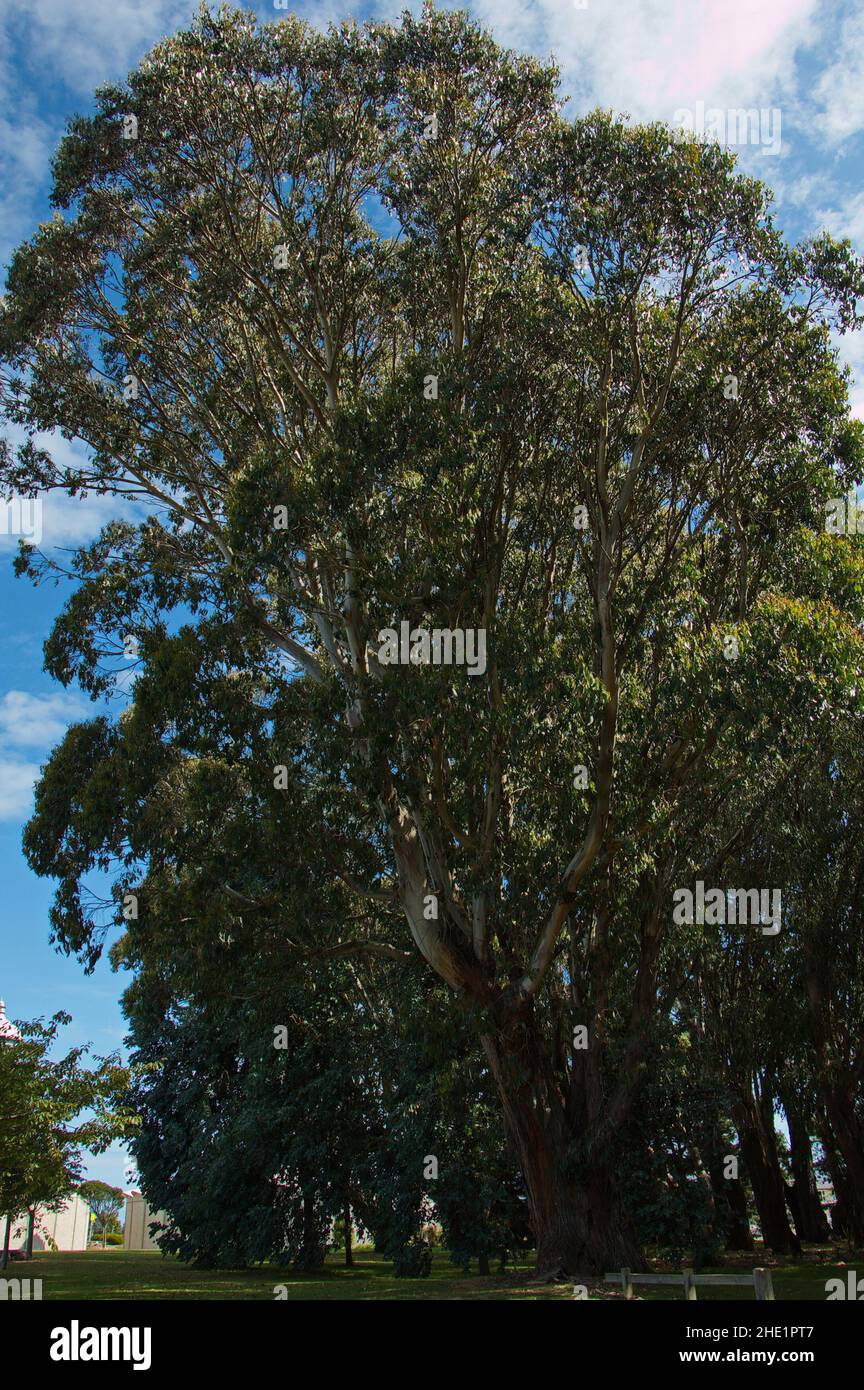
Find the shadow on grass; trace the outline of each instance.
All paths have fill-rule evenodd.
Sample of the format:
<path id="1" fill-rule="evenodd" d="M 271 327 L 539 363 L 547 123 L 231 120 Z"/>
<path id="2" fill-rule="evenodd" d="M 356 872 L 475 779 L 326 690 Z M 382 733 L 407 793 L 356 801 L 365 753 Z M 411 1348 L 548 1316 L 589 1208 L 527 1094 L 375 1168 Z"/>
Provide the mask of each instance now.
<path id="1" fill-rule="evenodd" d="M 306 1274 L 269 1265 L 242 1270 L 200 1270 L 154 1252 L 138 1252 L 110 1249 L 71 1253 L 38 1252 L 32 1261 L 15 1268 L 23 1277 L 42 1278 L 44 1300 L 274 1300 L 280 1288 L 282 1300 L 346 1300 L 355 1301 L 454 1300 L 537 1301 L 573 1299 L 573 1284 L 545 1285 L 534 1281 L 533 1262 L 526 1260 L 503 1275 L 464 1274 L 450 1264 L 446 1251 L 434 1251 L 432 1273 L 425 1279 L 395 1278 L 391 1262 L 369 1251 L 356 1251 L 354 1268 L 346 1269 L 338 1252 L 330 1255 L 323 1270 Z M 848 1265 L 822 1261 L 818 1252 L 794 1266 L 771 1265 L 776 1300 L 826 1300 L 825 1280 L 844 1275 Z M 704 1301 L 750 1300 L 753 1296 L 738 1288 L 712 1288 Z M 621 1299 L 621 1293 L 588 1277 L 583 1279 L 591 1299 Z M 665 1288 L 644 1288 L 639 1292 L 647 1301 L 675 1298 L 675 1291 Z M 721 1272 L 714 1265 L 703 1272 Z"/>

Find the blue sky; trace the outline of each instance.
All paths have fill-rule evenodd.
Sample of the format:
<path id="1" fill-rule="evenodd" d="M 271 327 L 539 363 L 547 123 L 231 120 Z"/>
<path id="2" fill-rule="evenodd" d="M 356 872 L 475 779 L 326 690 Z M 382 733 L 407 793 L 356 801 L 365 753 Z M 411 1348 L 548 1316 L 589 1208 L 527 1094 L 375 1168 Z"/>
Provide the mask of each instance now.
<path id="1" fill-rule="evenodd" d="M 744 168 L 772 185 L 779 222 L 793 240 L 826 228 L 864 248 L 864 7 L 841 0 L 481 0 L 468 7 L 504 43 L 557 61 L 573 115 L 600 105 L 642 120 L 721 127 Z M 63 591 L 36 589 L 10 572 L 15 542 L 0 535 L 0 882 L 0 991 L 11 1017 L 28 1018 L 65 1009 L 74 1016 L 63 1043 L 91 1042 L 97 1054 L 121 1048 L 125 1026 L 117 1003 L 125 982 L 103 963 L 92 976 L 51 948 L 47 923 L 52 886 L 31 874 L 21 855 L 21 830 L 31 810 L 33 778 L 70 721 L 89 711 L 84 696 L 55 687 L 42 670 L 42 646 Z M 48 216 L 49 162 L 68 116 L 91 108 L 92 89 L 102 82 L 121 79 L 155 41 L 188 21 L 197 5 L 177 0 L 0 0 L 0 262 L 6 267 L 12 249 Z M 94 535 L 114 511 L 110 501 L 50 499 L 43 506 L 43 548 L 58 552 Z M 319 2 L 290 7 L 320 27 L 333 18 L 395 17 L 406 8 L 417 11 L 420 4 Z M 856 374 L 852 407 L 864 418 L 864 334 L 837 344 Z M 89 1163 L 90 1174 L 125 1186 L 126 1154 L 117 1148 Z M 763 113 L 746 144 L 729 112 L 744 108 Z M 282 18 L 285 10 L 269 2 L 253 6 L 262 18 Z M 51 447 L 75 452 L 75 442 L 58 440 Z"/>

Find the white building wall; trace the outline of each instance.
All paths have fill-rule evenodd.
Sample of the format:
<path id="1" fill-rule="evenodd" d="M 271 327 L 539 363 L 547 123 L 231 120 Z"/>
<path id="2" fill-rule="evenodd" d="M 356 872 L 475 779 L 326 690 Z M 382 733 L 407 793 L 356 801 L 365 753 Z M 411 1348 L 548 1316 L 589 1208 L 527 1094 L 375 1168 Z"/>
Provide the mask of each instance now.
<path id="1" fill-rule="evenodd" d="M 158 1250 L 158 1245 L 149 1235 L 149 1224 L 155 1220 L 168 1220 L 165 1213 L 151 1210 L 141 1193 L 134 1193 L 127 1197 L 126 1204 L 124 1230 L 124 1248 L 135 1250 Z"/>
<path id="2" fill-rule="evenodd" d="M 38 1250 L 80 1251 L 88 1248 L 91 1212 L 86 1202 L 77 1194 L 73 1194 L 56 1212 L 38 1206 L 35 1211 L 33 1249 Z M 13 1222 L 10 1234 L 10 1249 L 26 1249 L 29 1218 L 26 1214 Z M 5 1216 L 0 1227 L 0 1241 L 5 1235 Z"/>

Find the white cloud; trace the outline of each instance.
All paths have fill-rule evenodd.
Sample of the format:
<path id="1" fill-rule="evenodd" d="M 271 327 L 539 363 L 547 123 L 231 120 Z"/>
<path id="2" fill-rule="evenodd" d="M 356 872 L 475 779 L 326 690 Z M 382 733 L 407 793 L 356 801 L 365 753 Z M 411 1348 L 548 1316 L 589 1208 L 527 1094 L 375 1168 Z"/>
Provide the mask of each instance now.
<path id="1" fill-rule="evenodd" d="M 83 700 L 71 693 L 63 691 L 44 695 L 35 695 L 19 690 L 9 690 L 0 699 L 0 748 L 44 748 L 55 743 L 61 738 L 69 724 L 85 713 L 87 706 Z"/>
<path id="2" fill-rule="evenodd" d="M 842 238 L 847 237 L 858 247 L 864 246 L 864 192 L 854 192 L 837 207 L 819 210 L 814 215 L 814 221 L 824 226 L 832 235 Z"/>
<path id="3" fill-rule="evenodd" d="M 23 10 L 19 0 L 0 0 L 0 23 L 7 42 L 14 40 L 23 45 L 34 69 L 50 70 L 52 76 L 78 92 L 88 94 L 100 83 L 122 79 L 143 53 L 161 38 L 188 24 L 198 7 L 192 0 L 110 0 L 74 0 L 74 4 L 55 0 L 32 0 Z"/>
<path id="4" fill-rule="evenodd" d="M 0 266 L 6 266 L 14 249 L 35 231 L 38 220 L 46 215 L 43 198 L 52 154 L 63 132 L 66 114 L 71 115 L 102 83 L 121 80 L 155 42 L 188 24 L 198 7 L 190 0 L 74 0 L 31 0 L 23 7 L 19 0 L 0 0 L 0 234 Z M 61 117 L 48 118 L 46 108 L 64 88 L 73 95 Z"/>
<path id="5" fill-rule="evenodd" d="M 0 821 L 18 821 L 28 816 L 32 808 L 34 785 L 39 774 L 38 764 L 6 759 L 0 756 Z"/>
<path id="6" fill-rule="evenodd" d="M 32 753 L 37 751 L 41 761 L 46 759 L 50 750 L 59 742 L 70 724 L 87 715 L 91 708 L 88 703 L 70 692 L 58 692 L 45 695 L 35 695 L 19 690 L 9 690 L 0 699 L 0 821 L 18 821 L 26 818 L 32 810 L 34 785 L 40 774 L 40 762 L 33 760 Z"/>
<path id="7" fill-rule="evenodd" d="M 785 177 L 782 166 L 771 180 L 771 187 L 777 207 L 786 207 L 798 210 L 809 209 L 809 216 L 815 231 L 819 214 L 813 212 L 814 205 L 835 198 L 837 194 L 836 180 L 823 169 L 789 178 Z"/>
<path id="8" fill-rule="evenodd" d="M 629 113 L 636 119 L 670 119 L 676 108 L 700 100 L 720 106 L 769 105 L 784 93 L 792 98 L 795 52 L 815 39 L 814 19 L 820 8 L 819 0 L 635 0 L 590 0 L 583 10 L 571 0 L 472 0 L 449 0 L 443 8 L 467 8 L 505 44 L 546 58 L 552 55 L 562 71 L 563 84 L 581 110 L 598 104 Z M 394 20 L 405 7 L 418 14 L 421 5 L 400 0 L 381 0 L 371 5 L 333 0 L 299 0 L 291 6 L 316 26 L 351 15 L 372 14 Z M 265 19 L 270 7 L 262 4 L 258 12 Z"/>
<path id="9" fill-rule="evenodd" d="M 864 420 L 864 332 L 856 331 L 833 335 L 833 344 L 839 351 L 841 361 L 851 368 L 853 380 L 850 384 L 850 395 L 851 415 Z"/>
<path id="10" fill-rule="evenodd" d="M 677 0 L 589 0 L 584 10 L 569 0 L 475 0 L 470 9 L 502 42 L 546 56 L 554 52 L 566 85 L 582 105 L 605 104 L 643 119 L 670 116 L 676 107 L 700 101 L 723 106 L 768 105 L 784 93 L 793 100 L 796 53 L 817 41 L 821 32 L 831 33 L 841 14 L 836 0 L 820 6 L 819 0 Z M 101 81 L 121 79 L 154 42 L 191 22 L 197 7 L 189 0 L 85 0 L 63 5 L 53 0 L 32 0 L 23 16 L 19 0 L 0 0 L 0 32 L 24 45 L 35 68 L 50 64 L 53 77 L 86 96 Z M 824 75 L 816 91 L 831 129 L 845 127 L 864 99 L 857 63 L 864 48 L 864 19 L 851 17 L 843 25 L 842 59 Z M 291 0 L 290 6 L 318 27 L 351 16 L 396 19 L 406 0 Z M 256 7 L 261 20 L 285 18 L 285 12 L 265 2 Z M 449 8 L 459 8 L 465 0 L 450 0 Z M 415 0 L 409 6 L 417 14 L 421 5 Z"/>
<path id="11" fill-rule="evenodd" d="M 864 12 L 848 15 L 831 47 L 838 56 L 820 75 L 813 94 L 819 110 L 815 120 L 820 137 L 832 143 L 839 143 L 864 129 Z"/>
<path id="12" fill-rule="evenodd" d="M 94 494 L 72 497 L 59 491 L 40 494 L 41 528 L 40 548 L 48 549 L 79 546 L 95 538 L 106 524 L 117 518 L 133 519 L 143 513 L 140 505 L 116 497 Z M 60 467 L 78 468 L 87 462 L 87 447 L 80 441 L 69 441 L 57 432 L 35 434 L 34 441 L 37 447 L 46 450 Z M 0 553 L 18 550 L 18 535 L 5 535 L 0 529 Z M 25 437 L 24 430 L 8 424 L 3 431 L 13 446 L 17 446 Z"/>
<path id="13" fill-rule="evenodd" d="M 812 36 L 811 21 L 819 5 L 817 0 L 703 0 L 619 0 L 613 4 L 590 0 L 586 9 L 576 9 L 570 0 L 477 0 L 471 9 L 507 43 L 542 53 L 553 51 L 565 82 L 583 107 L 597 103 L 630 113 L 636 119 L 670 119 L 676 107 L 693 105 L 698 100 L 723 107 L 753 104 L 767 106 L 792 87 L 795 51 Z"/>
<path id="14" fill-rule="evenodd" d="M 31 98 L 16 103 L 15 120 L 5 113 L 0 116 L 0 263 L 5 266 L 21 241 L 35 230 L 33 210 L 41 187 L 44 182 L 52 153 L 61 131 L 38 114 Z"/>
<path id="15" fill-rule="evenodd" d="M 825 227 L 834 237 L 850 239 L 859 252 L 864 248 L 864 192 L 855 191 L 836 206 L 818 210 L 813 213 L 814 226 Z M 851 368 L 853 379 L 850 389 L 851 413 L 858 418 L 864 419 L 864 330 L 834 335 L 833 341 L 840 354 L 841 361 Z"/>

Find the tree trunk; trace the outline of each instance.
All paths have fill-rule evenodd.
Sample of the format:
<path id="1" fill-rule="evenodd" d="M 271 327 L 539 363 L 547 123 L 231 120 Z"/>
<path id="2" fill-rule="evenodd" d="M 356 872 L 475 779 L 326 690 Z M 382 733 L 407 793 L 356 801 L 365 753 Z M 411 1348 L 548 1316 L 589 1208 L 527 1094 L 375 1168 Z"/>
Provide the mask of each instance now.
<path id="1" fill-rule="evenodd" d="M 301 1248 L 294 1262 L 296 1268 L 307 1271 L 313 1271 L 322 1267 L 325 1261 L 325 1250 L 319 1227 L 314 1196 L 306 1192 L 302 1198 L 303 1220 L 303 1231 Z"/>
<path id="2" fill-rule="evenodd" d="M 858 1240 L 864 1233 L 864 1131 L 856 1111 L 855 1098 L 858 1064 L 844 1059 L 846 1049 L 838 1043 L 832 1021 L 832 1013 L 825 1003 L 825 972 L 830 956 L 818 950 L 816 945 L 806 933 L 804 939 L 808 1004 L 817 1060 L 817 1083 L 823 1111 L 834 1142 L 842 1158 L 845 1171 L 850 1223 Z"/>
<path id="3" fill-rule="evenodd" d="M 26 1251 L 28 1260 L 32 1259 L 33 1255 L 35 1217 L 35 1209 L 30 1209 L 29 1216 Z"/>
<path id="4" fill-rule="evenodd" d="M 345 1204 L 343 1211 L 343 1219 L 345 1231 L 345 1267 L 353 1268 L 352 1231 L 352 1216 L 350 1204 Z"/>
<path id="5" fill-rule="evenodd" d="M 833 1134 L 823 1111 L 818 1118 L 819 1136 L 834 1193 L 835 1201 L 830 1213 L 832 1235 L 836 1238 L 844 1238 L 856 1244 L 864 1243 L 864 1223 L 858 1210 L 846 1174 L 845 1167 L 838 1152 Z"/>
<path id="6" fill-rule="evenodd" d="M 764 1243 L 775 1253 L 800 1253 L 800 1242 L 789 1223 L 785 1197 L 785 1184 L 780 1167 L 772 1123 L 769 1129 L 752 1092 L 733 1101 L 732 1114 L 739 1137 L 740 1147 L 751 1181 Z"/>
<path id="7" fill-rule="evenodd" d="M 803 1114 L 792 1102 L 780 1096 L 787 1121 L 790 1138 L 790 1165 L 794 1181 L 792 1188 L 786 1190 L 797 1234 L 802 1241 L 819 1242 L 829 1239 L 830 1229 L 819 1199 L 812 1159 L 812 1150 L 809 1126 Z"/>
<path id="8" fill-rule="evenodd" d="M 714 1201 L 715 1223 L 718 1233 L 723 1237 L 726 1250 L 732 1252 L 750 1252 L 755 1248 L 750 1227 L 750 1216 L 746 1192 L 739 1178 L 724 1176 L 728 1146 L 719 1127 L 714 1122 L 704 1130 L 702 1147 L 703 1163 L 707 1171 Z"/>
<path id="9" fill-rule="evenodd" d="M 7 1214 L 6 1221 L 4 1241 L 2 1252 L 2 1256 L 0 1256 L 0 1269 L 6 1269 L 9 1261 L 9 1251 L 11 1224 L 12 1216 Z"/>
<path id="10" fill-rule="evenodd" d="M 750 1252 L 754 1251 L 754 1242 L 750 1224 L 750 1216 L 746 1192 L 739 1178 L 733 1178 L 726 1183 L 726 1194 L 730 1215 L 730 1226 L 727 1234 L 726 1247 L 727 1251 Z"/>
<path id="11" fill-rule="evenodd" d="M 851 1085 L 825 1085 L 823 1092 L 825 1110 L 832 1133 L 844 1162 L 848 1189 L 857 1213 L 864 1213 L 864 1134 L 856 1112 Z"/>
<path id="12" fill-rule="evenodd" d="M 723 1173 L 723 1156 L 717 1152 L 712 1153 L 709 1170 L 710 1181 L 720 1222 L 720 1229 L 725 1239 L 725 1250 L 732 1252 L 750 1252 L 755 1248 L 750 1226 L 749 1213 L 746 1193 L 739 1178 L 724 1178 Z"/>
<path id="13" fill-rule="evenodd" d="M 633 1229 L 623 1210 L 611 1163 L 589 1145 L 590 1135 L 570 1133 L 562 1094 L 551 1073 L 531 1006 L 516 1009 L 495 1034 L 485 1034 L 482 1040 L 501 1099 L 507 1130 L 521 1165 L 537 1249 L 537 1274 L 547 1281 L 626 1268 L 640 1270 L 646 1267 Z M 591 1158 L 577 1157 L 591 1152 Z"/>

